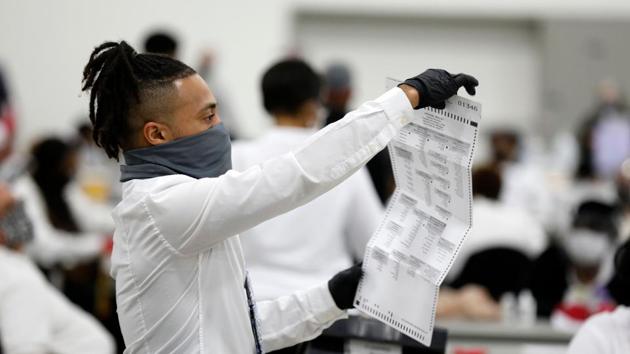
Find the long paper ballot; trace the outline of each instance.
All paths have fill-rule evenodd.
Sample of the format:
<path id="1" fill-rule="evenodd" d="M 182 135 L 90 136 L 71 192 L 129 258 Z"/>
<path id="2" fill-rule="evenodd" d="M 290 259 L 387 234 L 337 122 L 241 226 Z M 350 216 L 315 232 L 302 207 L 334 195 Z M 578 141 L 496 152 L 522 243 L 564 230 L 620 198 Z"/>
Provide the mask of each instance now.
<path id="1" fill-rule="evenodd" d="M 427 108 L 416 111 L 411 123 L 404 127 L 388 146 L 396 183 L 396 188 L 380 226 L 368 243 L 363 264 L 364 275 L 360 283 L 355 300 L 355 307 L 362 312 L 387 324 L 425 345 L 430 345 L 434 324 L 439 287 L 451 266 L 472 225 L 472 194 L 471 169 L 481 115 L 481 105 L 459 96 L 452 96 L 446 103 L 446 108 L 442 110 Z M 400 82 L 389 79 L 388 86 L 393 87 Z"/>

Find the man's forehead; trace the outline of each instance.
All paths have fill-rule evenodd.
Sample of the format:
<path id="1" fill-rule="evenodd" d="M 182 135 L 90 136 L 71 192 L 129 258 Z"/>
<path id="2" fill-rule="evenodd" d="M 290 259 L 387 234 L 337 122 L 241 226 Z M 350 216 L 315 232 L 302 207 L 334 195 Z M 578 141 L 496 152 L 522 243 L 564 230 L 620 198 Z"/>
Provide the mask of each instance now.
<path id="1" fill-rule="evenodd" d="M 199 110 L 207 107 L 212 104 L 216 105 L 216 100 L 213 94 L 203 79 L 197 74 L 173 81 L 177 91 L 178 106 L 186 105 L 187 106 L 192 106 L 189 108 Z"/>

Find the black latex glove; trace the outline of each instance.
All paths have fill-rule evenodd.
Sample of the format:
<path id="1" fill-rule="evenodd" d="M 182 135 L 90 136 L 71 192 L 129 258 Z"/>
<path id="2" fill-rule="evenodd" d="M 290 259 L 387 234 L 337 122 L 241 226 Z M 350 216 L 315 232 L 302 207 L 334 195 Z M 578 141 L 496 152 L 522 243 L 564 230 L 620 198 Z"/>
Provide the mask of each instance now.
<path id="1" fill-rule="evenodd" d="M 427 107 L 432 107 L 437 109 L 441 109 L 445 108 L 445 100 L 456 94 L 459 88 L 463 86 L 470 95 L 475 95 L 475 88 L 478 84 L 478 80 L 471 76 L 466 74 L 461 74 L 453 75 L 444 70 L 438 69 L 429 69 L 421 74 L 406 80 L 402 83 L 414 87 L 418 92 L 420 96 L 419 105 L 413 109 L 419 109 Z"/>
<path id="2" fill-rule="evenodd" d="M 337 307 L 341 309 L 349 309 L 353 307 L 353 303 L 359 282 L 363 274 L 362 269 L 362 263 L 358 263 L 351 267 L 338 273 L 332 278 L 329 280 L 328 285 L 329 290 Z"/>

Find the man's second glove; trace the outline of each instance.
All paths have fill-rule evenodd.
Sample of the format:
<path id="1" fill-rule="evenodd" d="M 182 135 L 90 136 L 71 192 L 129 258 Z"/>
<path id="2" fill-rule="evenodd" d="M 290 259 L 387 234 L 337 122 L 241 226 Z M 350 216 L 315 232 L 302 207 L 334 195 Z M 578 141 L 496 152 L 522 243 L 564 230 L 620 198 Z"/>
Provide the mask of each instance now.
<path id="1" fill-rule="evenodd" d="M 461 74 L 453 75 L 444 70 L 438 69 L 429 69 L 421 74 L 406 80 L 402 83 L 413 87 L 418 91 L 420 98 L 419 105 L 413 109 L 429 107 L 438 109 L 442 109 L 446 106 L 444 101 L 457 93 L 459 88 L 463 86 L 470 95 L 475 95 L 475 88 L 478 84 L 478 80 L 471 76 L 466 74 Z"/>
<path id="2" fill-rule="evenodd" d="M 358 284 L 362 276 L 362 263 L 358 263 L 351 267 L 338 273 L 329 280 L 328 285 L 329 290 L 337 307 L 343 310 L 348 309 L 353 307 L 353 303 L 358 286 Z"/>

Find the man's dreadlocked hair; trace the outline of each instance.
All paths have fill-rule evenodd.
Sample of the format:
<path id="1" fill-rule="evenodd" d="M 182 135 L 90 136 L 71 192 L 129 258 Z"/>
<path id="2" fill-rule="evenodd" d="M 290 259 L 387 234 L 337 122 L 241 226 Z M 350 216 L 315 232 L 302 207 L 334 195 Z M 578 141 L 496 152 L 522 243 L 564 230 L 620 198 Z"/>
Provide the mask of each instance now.
<path id="1" fill-rule="evenodd" d="M 166 56 L 154 54 L 139 54 L 129 45 L 124 40 L 119 43 L 113 42 L 106 42 L 95 48 L 83 72 L 83 91 L 91 91 L 90 96 L 89 116 L 93 126 L 93 137 L 97 145 L 103 148 L 110 158 L 118 159 L 120 151 L 130 148 L 129 143 L 136 125 L 143 122 L 130 122 L 133 118 L 129 112 L 151 99 L 151 91 L 169 88 L 175 80 L 195 74 L 193 69 L 181 62 Z"/>

